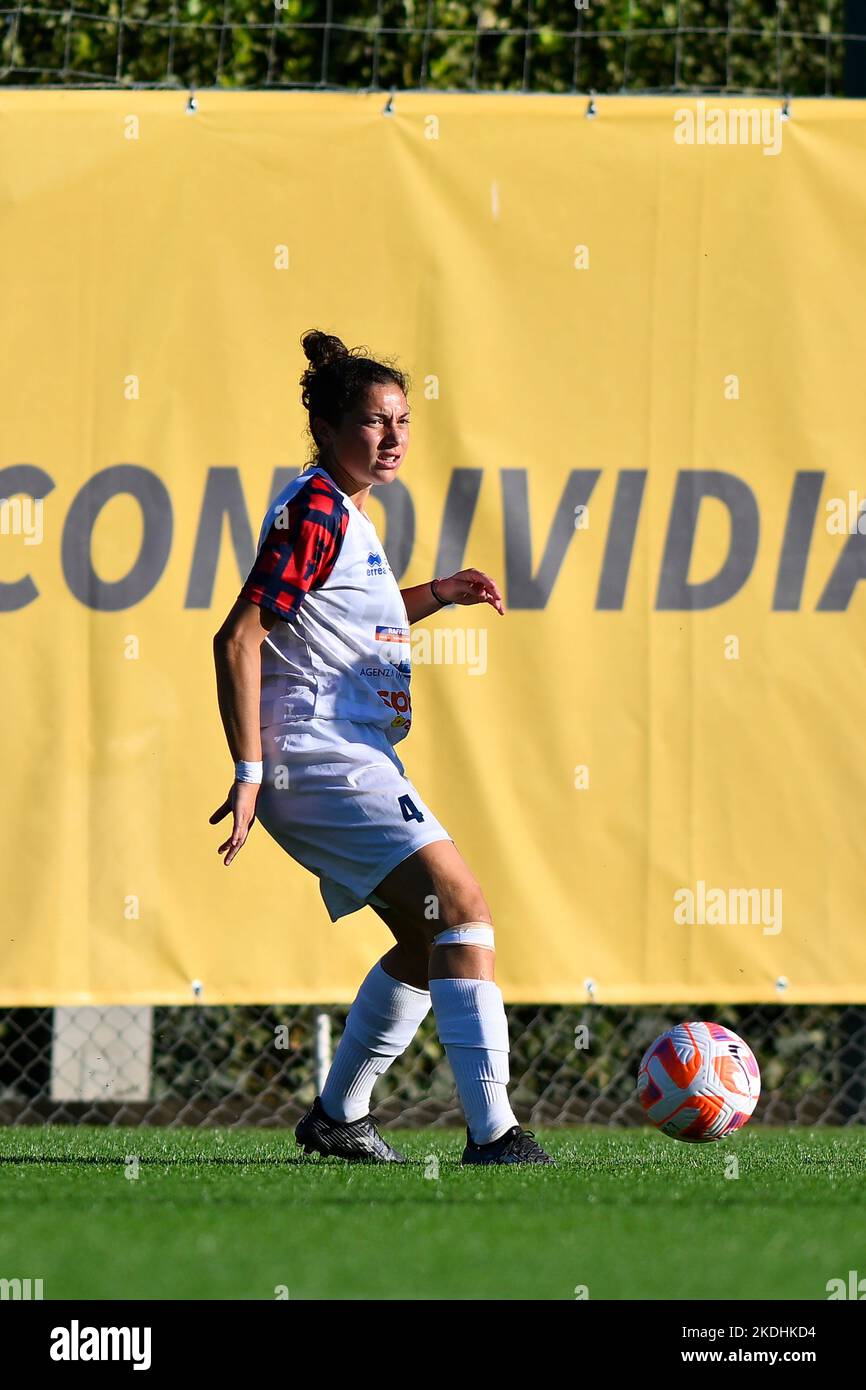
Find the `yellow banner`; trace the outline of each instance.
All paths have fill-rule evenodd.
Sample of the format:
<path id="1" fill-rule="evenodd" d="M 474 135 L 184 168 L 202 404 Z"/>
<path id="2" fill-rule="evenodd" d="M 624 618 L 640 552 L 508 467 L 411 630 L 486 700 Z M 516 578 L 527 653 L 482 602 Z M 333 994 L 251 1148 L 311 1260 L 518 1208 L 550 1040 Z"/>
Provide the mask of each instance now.
<path id="1" fill-rule="evenodd" d="M 0 92 L 5 346 L 0 470 L 6 802 L 0 1004 L 347 1001 L 391 937 L 371 909 L 331 925 L 314 880 L 259 828 L 228 870 L 207 817 L 225 796 L 233 772 L 216 705 L 211 640 L 247 574 L 265 505 L 308 458 L 299 390 L 301 332 L 317 326 L 397 361 L 412 374 L 413 444 L 398 481 L 370 503 L 392 566 L 404 587 L 473 564 L 501 582 L 507 610 L 448 608 L 414 630 L 413 729 L 399 750 L 409 774 L 480 880 L 495 918 L 499 978 L 507 1001 L 866 1001 L 863 865 L 866 517 L 863 521 L 866 354 L 866 109 L 858 102 L 643 99 L 586 98 L 397 94 L 389 112 L 382 94 L 199 93 L 192 112 L 185 93 Z"/>

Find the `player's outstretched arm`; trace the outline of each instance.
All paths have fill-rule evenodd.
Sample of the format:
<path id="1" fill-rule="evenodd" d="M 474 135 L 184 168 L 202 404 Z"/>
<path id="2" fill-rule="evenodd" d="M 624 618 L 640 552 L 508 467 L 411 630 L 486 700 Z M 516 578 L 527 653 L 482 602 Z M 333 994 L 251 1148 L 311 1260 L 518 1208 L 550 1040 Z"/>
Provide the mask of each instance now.
<path id="1" fill-rule="evenodd" d="M 262 756 L 260 725 L 261 645 L 277 618 L 277 614 L 239 597 L 213 641 L 219 709 L 233 762 L 261 763 Z M 209 818 L 209 824 L 216 824 L 231 812 L 233 817 L 232 834 L 218 849 L 227 867 L 244 844 L 254 820 L 259 783 L 235 780 L 225 801 Z"/>
<path id="2" fill-rule="evenodd" d="M 452 604 L 468 605 L 487 602 L 504 616 L 504 607 L 501 592 L 492 578 L 480 570 L 471 568 L 459 572 L 449 577 L 439 578 L 427 583 L 401 590 L 410 624 L 424 619 L 442 607 Z"/>

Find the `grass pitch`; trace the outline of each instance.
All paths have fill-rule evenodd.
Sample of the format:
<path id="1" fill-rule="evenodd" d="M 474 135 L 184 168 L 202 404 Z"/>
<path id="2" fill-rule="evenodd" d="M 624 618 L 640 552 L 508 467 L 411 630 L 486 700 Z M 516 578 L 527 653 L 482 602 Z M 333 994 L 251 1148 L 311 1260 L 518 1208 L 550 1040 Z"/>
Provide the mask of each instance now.
<path id="1" fill-rule="evenodd" d="M 0 1278 L 43 1278 L 45 1299 L 273 1299 L 281 1286 L 295 1299 L 574 1299 L 581 1285 L 592 1299 L 827 1299 L 826 1281 L 866 1269 L 866 1133 L 850 1130 L 747 1130 L 726 1143 L 688 1146 L 648 1131 L 552 1130 L 538 1135 L 559 1166 L 460 1169 L 463 1135 L 454 1131 L 388 1132 L 388 1137 L 414 1161 L 404 1167 L 352 1166 L 300 1155 L 290 1131 L 162 1130 L 49 1127 L 0 1130 Z"/>

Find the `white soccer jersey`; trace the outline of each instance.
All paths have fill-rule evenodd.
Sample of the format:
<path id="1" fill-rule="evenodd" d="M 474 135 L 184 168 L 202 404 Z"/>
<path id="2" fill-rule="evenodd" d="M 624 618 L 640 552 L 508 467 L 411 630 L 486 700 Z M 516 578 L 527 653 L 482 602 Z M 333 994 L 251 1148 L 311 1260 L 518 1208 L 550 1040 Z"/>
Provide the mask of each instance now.
<path id="1" fill-rule="evenodd" d="M 268 509 L 261 528 L 255 564 L 241 591 L 241 596 L 276 613 L 281 620 L 272 627 L 262 646 L 261 727 L 290 721 L 327 718 L 374 724 L 385 729 L 391 745 L 406 737 L 411 723 L 410 677 L 410 627 L 405 605 L 372 520 L 359 510 L 322 467 L 317 466 L 291 480 Z"/>

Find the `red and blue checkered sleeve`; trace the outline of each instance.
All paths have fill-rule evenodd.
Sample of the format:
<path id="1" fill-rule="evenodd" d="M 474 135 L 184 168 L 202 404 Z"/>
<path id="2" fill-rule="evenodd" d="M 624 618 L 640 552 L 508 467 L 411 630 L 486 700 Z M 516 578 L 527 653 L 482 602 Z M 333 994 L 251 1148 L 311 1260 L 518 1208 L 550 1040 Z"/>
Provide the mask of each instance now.
<path id="1" fill-rule="evenodd" d="M 339 554 L 348 521 L 348 514 L 340 494 L 317 474 L 290 499 L 262 544 L 253 567 L 240 592 L 241 597 L 286 619 L 296 613 L 309 590 L 321 586 L 329 576 Z"/>

